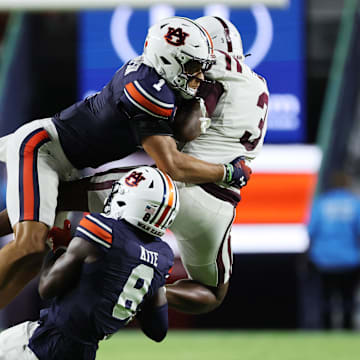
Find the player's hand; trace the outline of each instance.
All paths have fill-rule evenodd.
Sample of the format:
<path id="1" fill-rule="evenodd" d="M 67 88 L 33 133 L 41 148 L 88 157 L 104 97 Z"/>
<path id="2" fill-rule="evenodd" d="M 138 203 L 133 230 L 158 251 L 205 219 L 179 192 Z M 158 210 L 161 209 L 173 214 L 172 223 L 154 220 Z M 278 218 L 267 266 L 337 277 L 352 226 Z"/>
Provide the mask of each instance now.
<path id="1" fill-rule="evenodd" d="M 55 253 L 57 249 L 61 248 L 66 249 L 72 239 L 71 230 L 71 225 L 70 221 L 66 219 L 64 223 L 63 229 L 55 226 L 49 231 L 48 236 L 48 242 L 49 242 L 53 252 Z"/>
<path id="2" fill-rule="evenodd" d="M 200 117 L 199 119 L 200 123 L 200 126 L 201 134 L 205 134 L 208 128 L 210 127 L 211 123 L 211 119 L 207 117 Z"/>
<path id="3" fill-rule="evenodd" d="M 226 172 L 225 177 L 223 181 L 225 184 L 239 188 L 241 188 L 245 186 L 249 180 L 252 172 L 251 168 L 246 165 L 244 155 L 236 158 L 229 163 L 228 164 L 224 164 Z"/>

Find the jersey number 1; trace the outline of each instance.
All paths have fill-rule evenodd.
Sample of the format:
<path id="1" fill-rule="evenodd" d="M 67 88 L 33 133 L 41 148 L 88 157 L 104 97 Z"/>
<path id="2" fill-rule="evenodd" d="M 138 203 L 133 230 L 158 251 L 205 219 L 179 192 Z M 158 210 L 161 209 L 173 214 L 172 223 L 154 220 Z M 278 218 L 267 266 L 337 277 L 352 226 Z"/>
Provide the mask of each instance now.
<path id="1" fill-rule="evenodd" d="M 153 87 L 159 92 L 160 92 L 162 87 L 163 87 L 164 84 L 165 86 L 165 81 L 164 79 L 160 79 L 158 82 L 158 83 L 153 84 Z"/>

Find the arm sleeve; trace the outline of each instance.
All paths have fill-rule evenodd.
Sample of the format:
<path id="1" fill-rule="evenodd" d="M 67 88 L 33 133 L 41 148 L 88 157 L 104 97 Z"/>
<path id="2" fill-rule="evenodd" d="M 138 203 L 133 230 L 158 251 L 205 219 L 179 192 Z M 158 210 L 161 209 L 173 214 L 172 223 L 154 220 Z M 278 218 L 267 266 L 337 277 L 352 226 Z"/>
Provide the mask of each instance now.
<path id="1" fill-rule="evenodd" d="M 153 118 L 149 116 L 140 114 L 135 116 L 132 120 L 133 126 L 138 137 L 139 143 L 141 143 L 144 138 L 149 136 L 158 135 L 169 136 L 173 136 L 173 131 L 171 127 L 171 123 L 169 120 L 165 120 Z"/>
<path id="2" fill-rule="evenodd" d="M 172 136 L 172 131 L 170 125 L 174 118 L 176 110 L 175 100 L 175 96 L 173 92 L 168 86 L 165 81 L 157 76 L 150 76 L 145 78 L 135 80 L 126 84 L 124 88 L 124 94 L 121 99 L 123 104 L 127 107 L 132 123 L 135 128 L 138 137 L 140 141 L 145 137 L 153 135 L 168 135 Z M 162 85 L 159 87 L 160 80 Z"/>
<path id="3" fill-rule="evenodd" d="M 168 327 L 168 303 L 157 307 L 152 307 L 146 304 L 137 316 L 137 320 L 139 321 L 141 328 L 145 335 L 151 339 L 157 342 L 161 342 L 165 337 L 167 333 Z"/>

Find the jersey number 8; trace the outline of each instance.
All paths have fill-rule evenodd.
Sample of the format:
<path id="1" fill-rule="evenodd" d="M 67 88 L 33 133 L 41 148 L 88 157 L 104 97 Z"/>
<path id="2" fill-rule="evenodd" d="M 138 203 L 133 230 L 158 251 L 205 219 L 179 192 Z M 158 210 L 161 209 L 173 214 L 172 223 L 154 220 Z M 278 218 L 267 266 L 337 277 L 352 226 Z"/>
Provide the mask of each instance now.
<path id="1" fill-rule="evenodd" d="M 122 320 L 127 320 L 128 323 L 135 315 L 138 305 L 141 303 L 148 290 L 154 275 L 154 269 L 151 267 L 144 264 L 140 264 L 133 269 L 119 296 L 118 301 L 113 310 L 112 316 L 117 319 Z"/>

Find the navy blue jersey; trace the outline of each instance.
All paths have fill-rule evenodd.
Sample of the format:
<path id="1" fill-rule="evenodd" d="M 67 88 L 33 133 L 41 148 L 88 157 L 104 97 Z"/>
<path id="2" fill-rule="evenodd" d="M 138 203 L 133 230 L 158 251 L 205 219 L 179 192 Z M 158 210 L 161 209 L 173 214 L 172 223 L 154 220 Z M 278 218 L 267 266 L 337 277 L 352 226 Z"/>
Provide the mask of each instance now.
<path id="1" fill-rule="evenodd" d="M 99 92 L 75 104 L 55 115 L 53 119 L 59 135 L 60 142 L 66 155 L 75 168 L 81 169 L 85 167 L 97 167 L 107 162 L 123 158 L 137 150 L 143 138 L 150 135 L 173 135 L 171 124 L 173 120 L 176 108 L 175 103 L 175 95 L 164 79 L 159 76 L 153 68 L 142 63 L 142 56 L 130 61 L 117 71 L 109 83 Z"/>
<path id="2" fill-rule="evenodd" d="M 103 255 L 96 262 L 88 264 L 84 263 L 77 286 L 63 295 L 54 299 L 45 317 L 44 324 L 37 329 L 29 343 L 30 348 L 38 355 L 39 359 L 45 358 L 50 346 L 58 347 L 51 342 L 55 335 L 50 332 L 64 334 L 68 341 L 61 337 L 61 347 L 65 349 L 71 345 L 72 351 L 80 347 L 83 352 L 87 345 L 96 350 L 98 341 L 114 333 L 129 322 L 135 315 L 146 298 L 151 297 L 159 288 L 165 284 L 166 277 L 173 264 L 173 254 L 171 248 L 159 238 L 147 234 L 124 221 L 117 221 L 99 214 L 90 214 L 82 219 L 74 235 L 85 239 L 95 245 Z M 38 336 L 47 331 L 53 335 L 43 341 L 37 341 Z"/>

